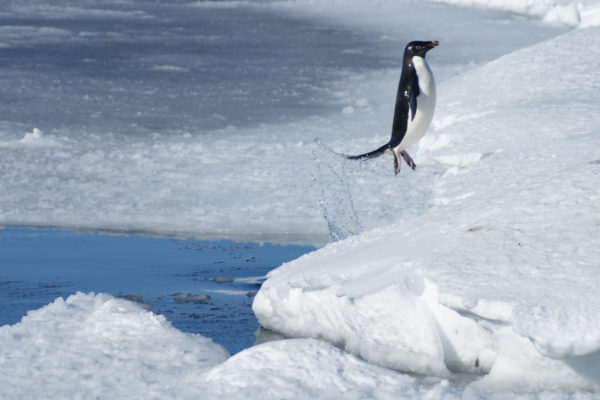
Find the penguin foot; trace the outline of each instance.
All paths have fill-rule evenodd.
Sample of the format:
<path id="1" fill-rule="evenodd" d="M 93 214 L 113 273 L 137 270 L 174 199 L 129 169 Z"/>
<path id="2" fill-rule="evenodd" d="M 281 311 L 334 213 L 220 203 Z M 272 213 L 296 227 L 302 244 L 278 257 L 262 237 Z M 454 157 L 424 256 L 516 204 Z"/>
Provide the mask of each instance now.
<path id="1" fill-rule="evenodd" d="M 400 171 L 401 167 L 401 163 L 398 152 L 394 149 L 392 150 L 394 157 L 394 167 L 395 175 L 397 175 Z"/>
<path id="2" fill-rule="evenodd" d="M 400 153 L 402 156 L 404 160 L 411 169 L 415 170 L 416 166 L 415 162 L 413 160 L 408 153 L 404 150 L 403 149 Z M 398 172 L 400 168 L 398 166 Z M 399 159 L 397 162 L 399 163 Z"/>

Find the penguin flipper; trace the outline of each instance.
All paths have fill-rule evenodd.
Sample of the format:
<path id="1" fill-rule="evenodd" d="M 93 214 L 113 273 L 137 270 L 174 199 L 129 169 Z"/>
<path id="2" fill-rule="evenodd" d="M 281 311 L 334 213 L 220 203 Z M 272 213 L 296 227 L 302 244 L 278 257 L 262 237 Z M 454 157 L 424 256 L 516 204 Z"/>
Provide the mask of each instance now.
<path id="1" fill-rule="evenodd" d="M 420 93 L 420 89 L 417 76 L 416 71 L 413 71 L 409 83 L 409 87 L 408 91 L 409 95 L 409 101 L 411 117 L 411 121 L 414 120 L 417 109 L 417 98 Z"/>
<path id="2" fill-rule="evenodd" d="M 410 121 L 414 120 L 417 112 L 418 102 L 418 97 L 420 93 L 420 89 L 416 72 L 413 68 L 406 77 L 403 75 L 399 84 L 394 112 L 392 131 L 390 142 L 390 146 L 394 148 L 400 144 L 404 138 Z"/>
<path id="3" fill-rule="evenodd" d="M 390 143 L 387 143 L 379 148 L 370 152 L 358 155 L 346 156 L 347 159 L 357 160 L 364 159 L 368 159 L 380 156 L 381 155 L 387 150 L 390 148 Z"/>

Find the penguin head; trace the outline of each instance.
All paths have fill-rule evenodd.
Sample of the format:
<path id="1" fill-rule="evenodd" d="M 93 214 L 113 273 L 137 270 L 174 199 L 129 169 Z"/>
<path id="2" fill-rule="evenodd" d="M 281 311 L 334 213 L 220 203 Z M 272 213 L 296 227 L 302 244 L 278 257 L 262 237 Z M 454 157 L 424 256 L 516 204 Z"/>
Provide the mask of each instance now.
<path id="1" fill-rule="evenodd" d="M 406 45 L 405 50 L 405 55 L 410 57 L 419 56 L 424 58 L 426 53 L 430 50 L 434 48 L 439 45 L 439 41 L 412 41 Z"/>

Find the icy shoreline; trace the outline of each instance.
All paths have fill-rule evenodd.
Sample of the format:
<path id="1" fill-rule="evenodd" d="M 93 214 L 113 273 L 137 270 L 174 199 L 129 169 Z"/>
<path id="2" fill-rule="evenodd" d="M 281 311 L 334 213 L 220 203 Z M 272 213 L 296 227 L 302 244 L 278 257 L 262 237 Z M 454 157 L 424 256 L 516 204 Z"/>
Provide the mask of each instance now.
<path id="1" fill-rule="evenodd" d="M 238 243 L 227 241 L 205 241 L 123 235 L 15 228 L 1 228 L 0 233 L 0 325 L 18 323 L 27 312 L 42 307 L 60 297 L 65 298 L 77 292 L 97 292 L 134 301 L 144 309 L 166 317 L 173 327 L 183 332 L 197 333 L 210 338 L 234 354 L 253 345 L 258 324 L 251 308 L 253 297 L 268 271 L 307 252 L 314 250 L 313 246 L 279 245 L 251 243 Z"/>
<path id="2" fill-rule="evenodd" d="M 418 172 L 404 171 L 390 186 L 389 158 L 369 164 L 348 164 L 326 156 L 320 167 L 334 179 L 320 182 L 321 187 L 350 196 L 343 205 L 360 209 L 365 232 L 326 246 L 275 270 L 257 295 L 254 310 L 262 325 L 290 336 L 316 337 L 264 343 L 231 357 L 209 339 L 175 330 L 169 323 L 131 303 L 103 294 L 76 294 L 29 313 L 19 324 L 0 327 L 1 348 L 0 359 L 0 397 L 19 398 L 39 397 L 220 398 L 259 397 L 263 398 L 498 399 L 592 399 L 598 396 L 600 340 L 597 310 L 600 209 L 600 166 L 598 125 L 600 28 L 590 26 L 511 53 L 442 82 L 435 124 L 418 148 Z M 190 181 L 205 189 L 191 164 L 182 166 L 171 154 L 196 162 L 209 146 L 215 158 L 205 160 L 202 171 L 215 174 L 213 188 L 246 186 L 240 199 L 216 196 L 211 202 L 228 205 L 208 221 L 202 207 L 188 207 L 194 217 L 175 227 L 180 229 L 203 222 L 228 232 L 240 228 L 240 214 L 267 231 L 275 226 L 269 217 L 294 214 L 289 223 L 301 231 L 309 227 L 324 236 L 320 213 L 312 208 L 290 209 L 286 200 L 266 208 L 263 184 L 282 179 L 302 196 L 279 191 L 277 199 L 304 197 L 305 190 L 296 164 L 281 172 L 281 155 L 301 152 L 307 121 L 284 125 L 292 131 L 290 142 L 274 145 L 248 155 L 245 145 L 237 149 L 251 167 L 225 176 L 216 174 L 230 166 L 232 140 L 218 140 L 206 146 L 185 133 L 151 146 L 113 142 L 99 150 L 106 138 L 93 138 L 83 149 L 73 147 L 59 135 L 10 131 L 1 146 L 16 160 L 32 161 L 6 180 L 18 188 L 24 175 L 33 188 L 53 187 L 58 176 L 77 182 L 89 191 L 109 177 L 126 187 L 132 182 L 118 174 L 123 170 L 148 171 L 147 180 L 167 165 L 167 175 L 176 183 L 159 196 L 131 200 L 126 190 L 109 191 L 93 201 L 91 219 L 105 218 L 138 228 L 173 224 L 170 211 L 145 222 L 145 210 L 185 210 L 197 193 L 189 189 Z M 339 88 L 341 116 L 310 119 L 310 135 L 324 137 L 331 147 L 344 151 L 368 147 L 381 141 L 364 132 L 388 132 L 389 113 L 379 98 L 396 73 L 375 72 Z M 4 211 L 3 221 L 39 223 L 39 219 L 78 226 L 82 215 L 69 214 L 79 203 L 63 209 L 53 208 L 74 194 L 48 190 L 34 205 L 3 192 L 5 203 L 22 205 L 18 212 Z M 102 206 L 119 195 L 135 206 L 132 219 L 121 220 L 133 209 Z M 262 137 L 275 141 L 281 127 L 260 127 Z M 44 162 L 58 159 L 56 176 L 43 170 Z M 118 166 L 107 175 L 98 167 L 109 160 Z M 455 384 L 454 378 L 465 373 L 477 381 Z M 431 376 L 418 378 L 380 366 Z M 169 209 L 174 193 L 183 202 Z M 262 171 L 251 160 L 262 155 Z M 331 133 L 341 130 L 349 134 L 342 139 Z M 207 190 L 203 199 L 222 192 Z M 336 218 L 345 218 L 343 206 Z M 228 209 L 243 210 L 230 216 Z"/>
<path id="3" fill-rule="evenodd" d="M 376 364 L 413 373 L 445 377 L 463 373 L 478 374 L 482 377 L 467 387 L 489 391 L 600 390 L 600 324 L 598 320 L 600 213 L 599 115 L 594 111 L 600 102 L 599 89 L 600 27 L 575 30 L 546 42 L 513 52 L 442 84 L 434 128 L 420 144 L 418 155 L 425 175 L 433 174 L 430 203 L 421 215 L 404 216 L 393 225 L 376 229 L 328 246 L 272 271 L 255 299 L 254 310 L 262 326 L 291 337 L 319 337 Z M 582 52 L 571 43 L 586 43 Z"/>
<path id="4" fill-rule="evenodd" d="M 94 2 L 73 4 L 68 0 L 60 0 L 67 8 L 9 4 L 0 9 L 4 22 L 6 63 L 0 67 L 4 120 L 0 121 L 0 225 L 150 234 L 211 239 L 326 244 L 329 232 L 323 213 L 335 218 L 339 191 L 349 184 L 357 189 L 352 196 L 361 228 L 368 229 L 386 224 L 398 213 L 421 213 L 423 176 L 403 173 L 402 179 L 416 195 L 412 204 L 387 204 L 382 199 L 397 196 L 401 185 L 389 186 L 389 168 L 383 167 L 383 159 L 372 164 L 352 166 L 366 177 L 347 182 L 313 140 L 317 137 L 336 151 L 356 153 L 388 139 L 402 43 L 414 37 L 433 37 L 444 42 L 430 57 L 438 83 L 517 48 L 557 35 L 565 30 L 482 10 L 459 9 L 425 2 L 407 4 L 382 0 L 370 8 L 355 2 L 284 2 L 213 4 L 215 10 L 177 2 L 172 4 L 144 2 L 107 3 L 103 13 Z M 125 26 L 120 22 L 129 14 L 132 22 Z M 81 18 L 90 19 L 94 24 L 77 23 Z M 383 190 L 381 199 L 368 195 Z M 469 32 L 479 31 L 476 42 Z"/>

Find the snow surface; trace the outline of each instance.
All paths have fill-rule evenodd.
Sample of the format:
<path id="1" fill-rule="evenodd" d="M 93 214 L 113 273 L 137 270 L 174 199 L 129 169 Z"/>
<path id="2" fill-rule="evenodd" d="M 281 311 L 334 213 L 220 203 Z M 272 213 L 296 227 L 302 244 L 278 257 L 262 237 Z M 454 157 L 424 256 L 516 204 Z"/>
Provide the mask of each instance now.
<path id="1" fill-rule="evenodd" d="M 315 399 L 369 399 L 531 399 L 535 397 L 507 392 L 489 393 L 470 388 L 459 389 L 446 380 L 433 380 L 425 383 L 414 377 L 368 363 L 325 342 L 312 339 L 296 339 L 271 342 L 252 347 L 229 358 L 225 350 L 208 339 L 176 330 L 162 317 L 144 310 L 134 303 L 103 294 L 77 293 L 64 300 L 60 298 L 53 303 L 31 312 L 18 324 L 0 327 L 0 339 L 4 345 L 0 348 L 0 397 L 14 399 L 42 398 L 47 399 L 81 398 L 166 399 L 198 398 L 207 399 Z M 545 392 L 534 398 L 557 399 L 565 397 L 555 392 Z M 578 393 L 574 399 L 594 399 L 594 393 Z"/>
<path id="2" fill-rule="evenodd" d="M 454 374 L 472 374 L 477 378 L 470 386 L 489 389 L 538 390 L 600 390 L 600 282 L 598 275 L 600 260 L 600 115 L 597 110 L 600 99 L 600 27 L 575 30 L 556 38 L 512 53 L 443 83 L 433 130 L 421 141 L 417 155 L 420 161 L 425 205 L 420 215 L 403 215 L 390 225 L 332 244 L 272 271 L 255 299 L 254 310 L 262 326 L 289 336 L 320 337 L 377 364 L 412 373 L 450 377 Z M 395 202 L 411 204 L 410 193 L 393 198 Z"/>
<path id="3" fill-rule="evenodd" d="M 400 185 L 388 185 L 391 162 L 386 158 L 364 167 L 367 177 L 350 185 L 361 188 L 348 200 L 337 195 L 348 184 L 314 141 L 317 137 L 338 152 L 364 152 L 388 140 L 403 44 L 416 37 L 441 40 L 442 45 L 428 55 L 438 83 L 472 67 L 494 59 L 506 53 L 562 33 L 565 29 L 513 18 L 497 12 L 462 9 L 424 2 L 379 0 L 368 6 L 358 1 L 210 2 L 88 1 L 61 0 L 50 5 L 34 0 L 26 2 L 7 2 L 0 4 L 0 38 L 3 63 L 0 67 L 0 224 L 5 225 L 169 234 L 212 239 L 262 240 L 325 244 L 333 230 L 353 233 L 387 223 L 391 216 L 407 212 L 420 213 L 422 177 L 405 171 L 400 178 L 416 187 L 414 205 L 388 204 L 384 199 L 402 194 Z M 346 223 L 344 216 L 353 205 L 357 214 Z M 371 196 L 371 192 L 384 190 L 382 197 Z"/>
<path id="4" fill-rule="evenodd" d="M 60 75 L 61 66 L 43 60 L 32 71 L 19 64 L 2 65 L 2 105 L 7 109 L 0 124 L 0 223 L 7 225 L 38 225 L 258 238 L 286 234 L 288 240 L 342 239 L 273 271 L 256 298 L 253 309 L 263 326 L 289 336 L 306 336 L 326 340 L 302 339 L 264 343 L 227 358 L 226 352 L 208 339 L 174 330 L 163 318 L 106 295 L 78 294 L 30 313 L 18 324 L 1 327 L 0 373 L 0 397 L 184 398 L 188 397 L 237 398 L 260 393 L 263 398 L 337 398 L 528 399 L 597 398 L 600 387 L 599 256 L 600 220 L 599 87 L 600 33 L 595 2 L 577 8 L 582 28 L 534 45 L 560 32 L 531 21 L 517 21 L 484 11 L 462 10 L 477 30 L 468 30 L 448 15 L 457 11 L 438 4 L 379 1 L 368 7 L 353 0 L 341 11 L 341 1 L 289 1 L 263 7 L 274 12 L 322 13 L 323 20 L 339 19 L 364 33 L 397 43 L 402 6 L 423 4 L 416 14 L 406 13 L 408 35 L 427 33 L 442 43 L 428 58 L 439 80 L 438 107 L 431 130 L 411 153 L 419 168 L 393 177 L 389 156 L 366 163 L 347 162 L 328 149 L 350 152 L 367 150 L 387 140 L 398 71 L 384 60 L 373 66 L 346 70 L 314 92 L 329 94 L 311 105 L 334 104 L 338 112 L 326 115 L 315 113 L 256 126 L 225 115 L 225 126 L 196 133 L 191 111 L 183 106 L 198 93 L 186 92 L 186 100 L 156 107 L 156 93 L 170 95 L 168 82 L 186 87 L 177 77 L 199 67 L 190 60 L 181 64 L 167 54 L 150 54 L 142 61 L 150 74 L 169 74 L 148 92 L 139 91 L 130 59 L 116 64 L 125 80 L 94 80 L 87 98 L 85 74 L 99 78 L 98 59 L 82 58 L 78 76 Z M 129 41 L 120 29 L 123 17 L 138 26 L 164 21 L 140 2 L 123 1 L 64 8 L 14 2 L 0 9 L 5 33 L 1 49 L 15 49 L 11 63 L 36 46 L 64 46 L 66 37 L 76 44 L 89 39 Z M 75 18 L 113 18 L 112 32 L 61 24 Z M 368 45 L 345 48 L 342 54 L 355 56 L 368 51 Z M 318 78 L 328 81 L 332 72 L 323 67 Z M 182 37 L 174 30 L 164 32 L 171 41 Z M 183 123 L 173 130 L 164 127 L 183 117 Z M 132 136 L 123 135 L 123 123 L 129 121 Z M 236 2 L 221 9 L 256 6 Z M 46 106 L 64 104 L 64 114 Z M 195 4 L 183 13 L 207 8 Z M 527 34 L 510 36 L 515 27 Z M 117 110 L 105 108 L 115 98 Z"/>
<path id="5" fill-rule="evenodd" d="M 186 334 L 172 327 L 163 317 L 145 311 L 133 302 L 113 298 L 104 294 L 85 294 L 79 293 L 64 300 L 60 297 L 53 303 L 38 310 L 32 311 L 18 324 L 0 327 L 0 339 L 3 345 L 0 351 L 0 397 L 13 399 L 28 398 L 166 398 L 184 398 L 201 374 L 215 365 L 226 360 L 229 355 L 225 349 L 200 335 Z"/>
<path id="6" fill-rule="evenodd" d="M 598 3 L 594 0 L 578 0 L 576 1 L 568 0 L 466 0 L 432 0 L 448 4 L 471 7 L 479 7 L 489 9 L 494 9 L 530 17 L 539 18 L 548 23 L 561 24 L 573 27 L 582 27 L 596 25 L 600 23 L 598 19 Z"/>

